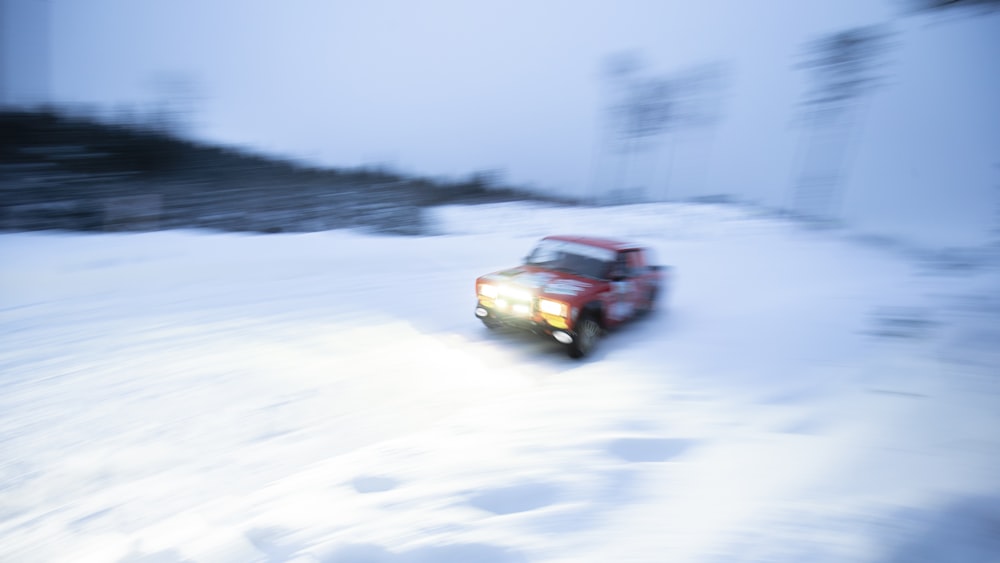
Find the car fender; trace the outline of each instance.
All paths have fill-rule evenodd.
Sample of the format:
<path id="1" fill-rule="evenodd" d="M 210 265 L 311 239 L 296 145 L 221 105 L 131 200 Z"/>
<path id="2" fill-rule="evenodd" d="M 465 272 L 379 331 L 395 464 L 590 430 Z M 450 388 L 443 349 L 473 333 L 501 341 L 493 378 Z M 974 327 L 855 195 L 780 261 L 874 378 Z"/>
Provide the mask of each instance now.
<path id="1" fill-rule="evenodd" d="M 598 323 L 602 328 L 606 328 L 606 321 L 604 311 L 604 303 L 598 300 L 590 301 L 580 307 L 579 313 L 574 321 L 574 329 L 577 318 L 578 319 L 585 315 L 592 315 L 597 319 Z"/>

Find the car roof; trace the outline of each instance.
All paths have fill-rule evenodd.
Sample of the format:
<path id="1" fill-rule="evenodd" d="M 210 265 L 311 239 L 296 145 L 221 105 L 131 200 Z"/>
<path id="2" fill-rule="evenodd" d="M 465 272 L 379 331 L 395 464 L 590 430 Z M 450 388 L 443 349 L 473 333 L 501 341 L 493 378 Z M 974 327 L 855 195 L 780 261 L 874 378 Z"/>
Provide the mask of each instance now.
<path id="1" fill-rule="evenodd" d="M 641 248 L 636 244 L 608 238 L 594 237 L 571 235 L 551 235 L 546 237 L 542 240 L 558 240 L 578 243 L 607 249 L 617 251 L 627 250 Z"/>

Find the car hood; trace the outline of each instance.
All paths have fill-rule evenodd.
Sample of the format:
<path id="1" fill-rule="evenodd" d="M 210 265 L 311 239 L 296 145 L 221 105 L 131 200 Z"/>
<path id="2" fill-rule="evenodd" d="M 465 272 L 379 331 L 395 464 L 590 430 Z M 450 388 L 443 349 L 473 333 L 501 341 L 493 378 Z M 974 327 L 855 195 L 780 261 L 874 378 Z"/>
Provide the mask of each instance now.
<path id="1" fill-rule="evenodd" d="M 598 292 L 602 284 L 600 280 L 572 274 L 567 272 L 555 271 L 527 266 L 521 266 L 503 270 L 482 276 L 481 281 L 501 285 L 509 285 L 528 290 L 538 296 L 566 302 L 574 302 L 587 297 Z"/>

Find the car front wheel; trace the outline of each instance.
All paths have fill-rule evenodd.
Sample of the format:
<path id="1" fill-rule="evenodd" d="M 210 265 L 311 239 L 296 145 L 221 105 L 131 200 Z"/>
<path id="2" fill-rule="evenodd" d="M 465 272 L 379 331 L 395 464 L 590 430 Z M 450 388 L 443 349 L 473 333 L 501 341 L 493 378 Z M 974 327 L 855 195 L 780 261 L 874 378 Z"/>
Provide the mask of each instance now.
<path id="1" fill-rule="evenodd" d="M 591 353 L 595 347 L 600 336 L 602 329 L 596 318 L 592 315 L 588 315 L 581 318 L 577 324 L 576 336 L 573 341 L 568 346 L 568 353 L 571 358 L 581 358 Z"/>

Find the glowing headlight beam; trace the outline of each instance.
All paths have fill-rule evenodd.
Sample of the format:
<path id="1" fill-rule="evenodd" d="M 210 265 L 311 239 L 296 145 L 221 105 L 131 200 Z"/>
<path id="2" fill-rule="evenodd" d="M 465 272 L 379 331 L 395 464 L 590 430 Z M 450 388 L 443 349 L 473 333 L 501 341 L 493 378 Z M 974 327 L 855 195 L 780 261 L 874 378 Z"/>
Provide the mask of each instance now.
<path id="1" fill-rule="evenodd" d="M 567 305 L 564 303 L 547 299 L 540 299 L 538 303 L 539 311 L 546 314 L 567 317 Z"/>

